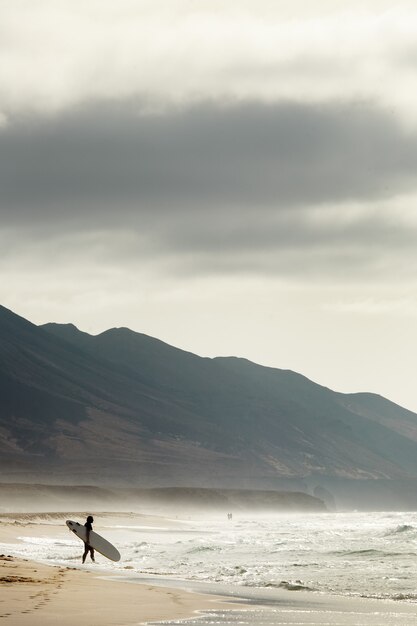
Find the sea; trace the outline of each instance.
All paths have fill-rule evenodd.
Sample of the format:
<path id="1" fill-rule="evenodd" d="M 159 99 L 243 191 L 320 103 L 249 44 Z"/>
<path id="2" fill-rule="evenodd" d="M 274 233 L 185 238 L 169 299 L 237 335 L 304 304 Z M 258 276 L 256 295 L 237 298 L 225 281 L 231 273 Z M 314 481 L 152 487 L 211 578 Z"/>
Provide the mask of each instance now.
<path id="1" fill-rule="evenodd" d="M 126 524 L 121 517 L 117 524 L 96 517 L 94 529 L 116 545 L 122 556 L 121 562 L 113 563 L 98 555 L 98 564 L 88 564 L 88 568 L 125 578 L 127 582 L 141 582 L 180 587 L 190 590 L 242 598 L 251 603 L 273 604 L 275 591 L 291 591 L 295 599 L 298 593 L 311 594 L 312 599 L 321 595 L 389 600 L 398 603 L 417 604 L 417 512 L 351 512 L 268 515 L 252 515 L 236 512 L 230 520 L 227 515 L 185 517 L 168 519 L 161 517 L 156 526 L 147 526 L 132 514 Z M 22 527 L 20 543 L 0 545 L 1 552 L 58 565 L 80 566 L 81 541 L 72 534 L 43 537 L 36 536 L 36 523 Z M 235 623 L 229 614 L 229 621 L 216 615 L 212 621 L 224 624 Z M 253 615 L 247 623 L 260 623 L 253 608 Z"/>

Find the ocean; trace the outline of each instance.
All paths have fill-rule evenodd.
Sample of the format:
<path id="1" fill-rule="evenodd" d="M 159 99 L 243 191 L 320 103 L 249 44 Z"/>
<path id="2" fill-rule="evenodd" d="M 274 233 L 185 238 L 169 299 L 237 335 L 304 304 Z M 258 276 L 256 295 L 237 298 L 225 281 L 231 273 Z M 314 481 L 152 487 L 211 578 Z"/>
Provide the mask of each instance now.
<path id="1" fill-rule="evenodd" d="M 118 547 L 123 557 L 119 563 L 110 562 L 98 555 L 97 564 L 87 564 L 88 568 L 124 577 L 130 582 L 148 582 L 245 598 L 250 602 L 272 603 L 275 591 L 290 590 L 296 598 L 297 592 L 310 593 L 312 598 L 320 594 L 394 600 L 398 603 L 417 603 L 417 513 L 385 513 L 341 512 L 332 513 L 261 516 L 235 513 L 230 521 L 226 515 L 165 520 L 161 517 L 159 526 L 148 527 L 132 514 L 125 524 L 122 517 L 117 524 L 96 516 L 94 528 Z M 22 527 L 19 544 L 0 544 L 0 552 L 58 565 L 81 566 L 82 542 L 68 532 L 46 537 L 37 536 L 37 523 Z M 49 523 L 43 517 L 42 524 Z M 257 623 L 254 616 L 251 623 Z"/>

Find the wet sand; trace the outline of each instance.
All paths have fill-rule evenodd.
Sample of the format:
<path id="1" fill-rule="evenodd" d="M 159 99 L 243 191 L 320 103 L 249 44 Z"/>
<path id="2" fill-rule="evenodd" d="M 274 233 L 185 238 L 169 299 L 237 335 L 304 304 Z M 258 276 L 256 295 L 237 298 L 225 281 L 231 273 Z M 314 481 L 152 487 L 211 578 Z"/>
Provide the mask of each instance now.
<path id="1" fill-rule="evenodd" d="M 134 585 L 102 579 L 90 572 L 66 567 L 53 567 L 2 556 L 0 560 L 0 624 L 10 624 L 14 626 L 68 625 L 91 626 L 95 625 L 110 626 L 127 626 L 154 620 L 176 619 L 189 617 L 198 609 L 220 607 L 224 605 L 211 598 L 181 591 L 154 587 L 146 585 Z"/>

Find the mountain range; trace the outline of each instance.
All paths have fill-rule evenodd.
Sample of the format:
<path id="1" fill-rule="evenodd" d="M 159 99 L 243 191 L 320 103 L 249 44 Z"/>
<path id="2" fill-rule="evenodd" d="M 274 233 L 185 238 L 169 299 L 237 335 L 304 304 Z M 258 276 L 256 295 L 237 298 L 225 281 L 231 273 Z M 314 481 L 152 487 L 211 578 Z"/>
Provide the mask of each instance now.
<path id="1" fill-rule="evenodd" d="M 204 358 L 126 328 L 114 328 L 95 336 L 79 331 L 73 324 L 49 324 L 38 326 L 0 306 L 0 470 L 5 481 L 46 481 L 50 483 L 118 485 L 144 487 L 195 487 L 281 489 L 300 489 L 334 496 L 344 504 L 390 500 L 392 506 L 417 505 L 417 415 L 380 396 L 368 393 L 342 394 L 321 386 L 293 371 L 260 366 L 245 359 L 233 357 Z"/>

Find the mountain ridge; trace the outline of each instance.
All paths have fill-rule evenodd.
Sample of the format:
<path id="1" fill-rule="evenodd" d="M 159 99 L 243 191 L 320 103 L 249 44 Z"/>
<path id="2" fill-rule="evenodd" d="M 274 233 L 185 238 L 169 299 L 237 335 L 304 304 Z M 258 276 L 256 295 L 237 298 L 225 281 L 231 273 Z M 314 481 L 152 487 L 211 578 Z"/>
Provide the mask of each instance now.
<path id="1" fill-rule="evenodd" d="M 340 394 L 295 372 L 258 365 L 239 357 L 201 357 L 125 327 L 110 329 L 96 336 L 82 332 L 72 324 L 49 324 L 37 326 L 0 306 L 0 449 L 3 459 L 0 466 L 12 479 L 23 475 L 29 466 L 40 476 L 52 470 L 63 476 L 69 471 L 80 480 L 90 478 L 148 486 L 190 486 L 257 487 L 270 488 L 288 481 L 314 481 L 323 485 L 336 480 L 412 480 L 417 478 L 417 415 L 373 393 Z"/>

